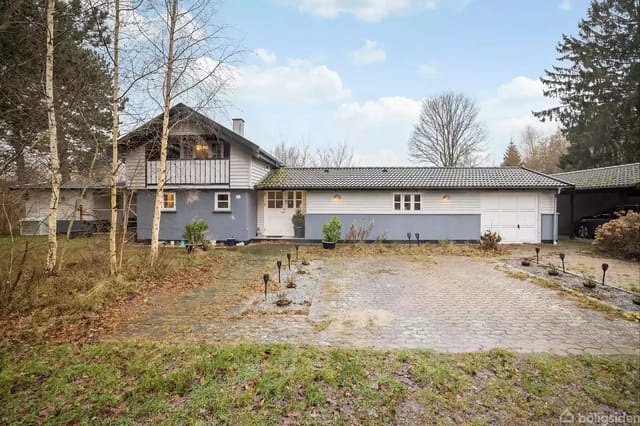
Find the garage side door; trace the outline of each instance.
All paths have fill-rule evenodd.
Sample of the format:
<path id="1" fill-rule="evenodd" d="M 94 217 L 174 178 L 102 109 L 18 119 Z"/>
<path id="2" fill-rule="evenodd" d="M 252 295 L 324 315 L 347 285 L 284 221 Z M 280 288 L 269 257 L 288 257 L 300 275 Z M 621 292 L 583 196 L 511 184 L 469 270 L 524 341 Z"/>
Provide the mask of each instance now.
<path id="1" fill-rule="evenodd" d="M 502 194 L 489 194 L 483 197 L 481 217 L 482 232 L 489 230 L 500 233 L 503 242 L 510 243 L 533 243 L 538 242 L 538 223 L 537 194 L 521 193 L 506 193 Z"/>

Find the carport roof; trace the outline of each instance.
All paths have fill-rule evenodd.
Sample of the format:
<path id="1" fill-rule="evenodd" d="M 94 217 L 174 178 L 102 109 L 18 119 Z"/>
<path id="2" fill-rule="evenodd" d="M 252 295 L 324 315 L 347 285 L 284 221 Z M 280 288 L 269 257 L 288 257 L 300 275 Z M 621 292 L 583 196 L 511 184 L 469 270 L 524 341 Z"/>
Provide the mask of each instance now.
<path id="1" fill-rule="evenodd" d="M 636 187 L 640 186 L 640 162 L 621 165 L 581 170 L 572 172 L 558 173 L 550 176 L 570 183 L 574 185 L 576 190 L 604 189 L 611 188 L 621 188 Z"/>
<path id="2" fill-rule="evenodd" d="M 521 167 L 462 167 L 458 168 L 436 167 L 346 167 L 344 168 L 282 168 L 272 171 L 256 185 L 256 189 L 550 189 L 572 186 L 561 180 Z"/>

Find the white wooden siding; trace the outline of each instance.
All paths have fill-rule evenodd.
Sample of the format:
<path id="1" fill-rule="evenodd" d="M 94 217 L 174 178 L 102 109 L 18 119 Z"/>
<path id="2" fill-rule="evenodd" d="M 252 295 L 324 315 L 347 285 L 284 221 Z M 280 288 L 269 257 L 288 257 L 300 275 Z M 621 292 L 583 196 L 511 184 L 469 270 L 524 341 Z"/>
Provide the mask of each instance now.
<path id="1" fill-rule="evenodd" d="M 125 165 L 126 171 L 126 182 L 128 187 L 132 189 L 141 189 L 145 187 L 145 170 L 146 166 L 145 159 L 145 146 L 141 146 L 126 153 Z"/>
<path id="2" fill-rule="evenodd" d="M 448 191 L 431 191 L 427 192 L 413 191 L 337 191 L 307 191 L 307 206 L 306 213 L 311 214 L 448 214 L 480 214 L 482 192 Z M 422 209 L 418 211 L 409 211 L 401 213 L 393 209 L 393 196 L 396 193 L 422 194 Z M 339 202 L 333 199 L 336 194 L 341 196 Z M 448 196 L 448 202 L 443 199 L 444 195 Z"/>
<path id="3" fill-rule="evenodd" d="M 258 236 L 263 236 L 265 231 L 265 222 L 264 218 L 265 208 L 265 196 L 266 192 L 261 191 L 257 191 L 257 197 L 256 201 L 257 205 L 257 220 Z"/>
<path id="4" fill-rule="evenodd" d="M 45 220 L 49 214 L 50 191 L 44 190 L 33 190 L 28 192 L 28 198 L 25 202 L 25 215 L 24 220 Z M 95 194 L 90 189 L 86 191 L 85 196 L 81 203 L 83 210 L 83 220 L 107 219 L 110 213 L 107 195 L 101 196 Z M 60 199 L 58 205 L 57 220 L 69 220 L 73 215 L 75 208 L 76 201 L 80 196 L 81 190 L 60 189 Z M 76 220 L 79 220 L 79 216 L 76 216 Z"/>
<path id="5" fill-rule="evenodd" d="M 555 204 L 554 202 L 555 192 L 539 192 L 539 196 L 540 214 L 551 214 L 555 213 Z"/>
<path id="6" fill-rule="evenodd" d="M 201 135 L 209 133 L 208 130 L 203 127 L 191 122 L 184 121 L 178 123 L 171 128 L 169 133 L 173 136 L 182 135 Z"/>
<path id="7" fill-rule="evenodd" d="M 258 159 L 252 158 L 250 166 L 250 186 L 252 187 L 264 177 L 270 171 L 270 167 L 264 162 Z"/>
<path id="8" fill-rule="evenodd" d="M 251 159 L 250 154 L 231 143 L 230 150 L 230 170 L 229 183 L 231 188 L 251 188 L 250 170 L 251 168 Z"/>

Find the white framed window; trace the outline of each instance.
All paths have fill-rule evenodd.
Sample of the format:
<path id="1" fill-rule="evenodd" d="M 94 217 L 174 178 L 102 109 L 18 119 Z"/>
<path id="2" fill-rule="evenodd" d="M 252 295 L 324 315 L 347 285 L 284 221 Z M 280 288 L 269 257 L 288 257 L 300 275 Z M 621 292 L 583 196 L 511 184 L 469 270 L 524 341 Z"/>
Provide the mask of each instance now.
<path id="1" fill-rule="evenodd" d="M 163 195 L 162 211 L 176 211 L 176 193 L 174 192 L 164 192 Z"/>
<path id="2" fill-rule="evenodd" d="M 287 191 L 286 204 L 288 209 L 303 209 L 303 191 Z"/>
<path id="3" fill-rule="evenodd" d="M 394 211 L 404 212 L 413 211 L 422 211 L 422 198 L 420 193 L 394 193 L 393 196 L 393 207 Z"/>
<path id="4" fill-rule="evenodd" d="M 281 191 L 271 191 L 267 192 L 267 208 L 277 208 L 282 209 L 283 207 L 283 192 Z"/>
<path id="5" fill-rule="evenodd" d="M 230 202 L 231 198 L 229 192 L 215 192 L 215 198 L 214 211 L 231 211 Z"/>

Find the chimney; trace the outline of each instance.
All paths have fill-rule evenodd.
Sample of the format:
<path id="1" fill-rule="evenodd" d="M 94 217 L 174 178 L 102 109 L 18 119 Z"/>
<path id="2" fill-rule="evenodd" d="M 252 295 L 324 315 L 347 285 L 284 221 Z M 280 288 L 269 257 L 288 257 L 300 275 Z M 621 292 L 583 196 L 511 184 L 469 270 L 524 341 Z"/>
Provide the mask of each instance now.
<path id="1" fill-rule="evenodd" d="M 244 119 L 240 118 L 234 118 L 233 120 L 232 118 L 233 127 L 233 131 L 241 136 L 244 136 L 244 123 L 245 123 Z"/>

